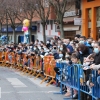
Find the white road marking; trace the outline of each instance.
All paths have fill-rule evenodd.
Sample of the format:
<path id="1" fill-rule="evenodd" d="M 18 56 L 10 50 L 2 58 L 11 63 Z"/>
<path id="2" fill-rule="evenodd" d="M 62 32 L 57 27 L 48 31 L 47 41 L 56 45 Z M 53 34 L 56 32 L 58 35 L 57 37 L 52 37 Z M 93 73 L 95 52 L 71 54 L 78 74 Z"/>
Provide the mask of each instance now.
<path id="1" fill-rule="evenodd" d="M 28 87 L 18 79 L 16 78 L 7 78 L 7 79 L 13 86 L 14 87 Z"/>
<path id="2" fill-rule="evenodd" d="M 22 94 L 27 93 L 25 94 L 32 93 L 51 93 L 60 92 L 58 91 L 20 91 L 15 93 Z M 5 92 L 1 92 L 1 94 L 7 94 L 14 93 L 14 91 L 3 91 Z"/>
<path id="3" fill-rule="evenodd" d="M 6 92 L 1 92 L 1 94 L 8 94 L 13 92 L 14 91 L 10 91 Z"/>
<path id="4" fill-rule="evenodd" d="M 0 88 L 0 99 L 1 97 L 1 86 Z"/>
<path id="5" fill-rule="evenodd" d="M 21 94 L 26 93 L 51 93 L 60 92 L 58 91 L 20 91 L 16 93 L 23 93 Z"/>

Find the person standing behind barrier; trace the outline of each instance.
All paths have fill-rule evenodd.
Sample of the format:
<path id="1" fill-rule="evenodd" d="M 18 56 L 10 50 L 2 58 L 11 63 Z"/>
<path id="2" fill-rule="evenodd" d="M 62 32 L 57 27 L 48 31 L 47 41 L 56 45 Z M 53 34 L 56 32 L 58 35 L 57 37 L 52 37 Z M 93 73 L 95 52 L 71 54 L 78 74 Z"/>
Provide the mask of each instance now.
<path id="1" fill-rule="evenodd" d="M 53 48 L 51 52 L 53 53 L 54 59 L 59 59 L 59 53 L 57 51 L 57 47 L 55 46 L 53 46 Z"/>
<path id="2" fill-rule="evenodd" d="M 95 42 L 93 46 L 94 48 L 94 54 L 95 52 L 94 60 L 93 64 L 90 65 L 90 69 L 98 69 L 98 68 L 100 65 L 100 43 L 96 42 L 98 43 Z M 94 84 L 92 82 L 91 77 L 90 75 L 90 79 L 88 83 L 90 84 L 87 84 L 88 86 L 91 85 L 91 88 Z M 86 60 L 89 61 L 89 57 L 88 56 Z M 91 98 L 89 96 L 90 99 L 88 100 L 91 100 Z M 87 76 L 88 76 L 88 75 L 87 74 Z M 85 95 L 85 97 L 86 97 L 86 96 Z M 83 100 L 84 100 L 84 99 L 83 98 Z"/>
<path id="3" fill-rule="evenodd" d="M 79 42 L 80 35 L 78 34 L 77 33 L 74 39 L 74 42 L 76 43 L 80 43 Z"/>
<path id="4" fill-rule="evenodd" d="M 66 46 L 66 48 L 68 52 L 68 53 L 72 54 L 74 50 L 72 46 L 70 44 L 70 39 L 64 39 L 63 41 Z"/>
<path id="5" fill-rule="evenodd" d="M 99 69 L 100 67 L 100 42 L 98 42 L 94 44 L 94 53 L 96 53 L 95 57 L 94 58 L 94 64 L 93 64 L 89 67 L 92 69 Z"/>
<path id="6" fill-rule="evenodd" d="M 80 62 L 78 55 L 75 53 L 73 53 L 71 57 L 71 60 L 73 64 L 79 64 Z M 74 89 L 74 92 L 73 99 L 77 99 L 78 98 L 78 94 L 77 90 Z M 66 93 L 65 96 L 67 97 L 71 96 L 71 91 L 70 91 Z M 76 73 L 77 75 L 77 72 Z"/>
<path id="7" fill-rule="evenodd" d="M 44 56 L 46 52 L 45 53 L 44 48 L 41 48 L 40 55 Z"/>
<path id="8" fill-rule="evenodd" d="M 79 58 L 81 62 L 82 65 L 83 63 L 84 58 L 90 55 L 89 48 L 83 44 L 79 44 L 79 47 L 77 49 Z"/>
<path id="9" fill-rule="evenodd" d="M 100 69 L 99 67 L 98 72 L 97 83 L 98 83 L 100 87 Z"/>
<path id="10" fill-rule="evenodd" d="M 83 68 L 85 75 L 85 80 L 87 87 L 88 85 L 89 90 L 89 94 L 93 93 L 92 92 L 92 90 L 91 86 L 95 85 L 91 83 L 90 82 L 91 79 L 92 81 L 91 76 L 92 76 L 91 73 L 91 69 L 89 67 L 92 63 L 93 65 L 94 59 L 95 54 L 94 53 L 90 55 L 85 59 L 84 58 Z M 87 59 L 88 59 L 88 60 L 87 61 Z"/>

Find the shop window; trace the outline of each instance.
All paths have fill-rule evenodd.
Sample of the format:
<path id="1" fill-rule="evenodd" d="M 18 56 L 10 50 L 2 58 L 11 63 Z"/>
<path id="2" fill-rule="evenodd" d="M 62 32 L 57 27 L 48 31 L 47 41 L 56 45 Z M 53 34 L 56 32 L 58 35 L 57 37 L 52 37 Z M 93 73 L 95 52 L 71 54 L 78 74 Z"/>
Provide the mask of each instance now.
<path id="1" fill-rule="evenodd" d="M 65 38 L 68 39 L 73 40 L 76 34 L 76 31 L 65 31 L 64 34 Z"/>
<path id="2" fill-rule="evenodd" d="M 99 39 L 100 37 L 100 7 L 97 7 L 96 10 L 96 28 L 97 26 L 96 31 L 97 35 L 96 33 L 96 39 Z"/>
<path id="3" fill-rule="evenodd" d="M 90 9 L 88 9 L 88 37 L 91 37 L 91 22 L 92 14 L 92 10 Z"/>
<path id="4" fill-rule="evenodd" d="M 97 21 L 100 21 L 100 7 L 98 7 L 97 9 L 96 18 L 97 16 Z"/>
<path id="5" fill-rule="evenodd" d="M 92 10 L 90 9 L 88 9 L 88 21 L 91 22 L 92 12 Z"/>

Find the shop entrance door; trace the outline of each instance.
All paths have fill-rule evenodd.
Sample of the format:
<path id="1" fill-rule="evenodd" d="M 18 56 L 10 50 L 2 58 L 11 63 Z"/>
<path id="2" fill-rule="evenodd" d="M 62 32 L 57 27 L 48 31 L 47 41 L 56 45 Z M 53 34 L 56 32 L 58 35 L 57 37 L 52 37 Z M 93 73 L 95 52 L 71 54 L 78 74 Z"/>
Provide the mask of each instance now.
<path id="1" fill-rule="evenodd" d="M 76 31 L 65 31 L 64 34 L 65 38 L 67 38 L 73 40 L 76 34 Z"/>

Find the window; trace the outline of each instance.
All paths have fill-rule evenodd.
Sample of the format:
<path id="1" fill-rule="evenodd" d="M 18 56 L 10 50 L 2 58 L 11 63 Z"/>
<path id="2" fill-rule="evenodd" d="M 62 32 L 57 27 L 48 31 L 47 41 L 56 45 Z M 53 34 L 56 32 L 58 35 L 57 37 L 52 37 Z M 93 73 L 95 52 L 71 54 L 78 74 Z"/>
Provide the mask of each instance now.
<path id="1" fill-rule="evenodd" d="M 51 30 L 53 30 L 53 20 L 50 20 Z"/>
<path id="2" fill-rule="evenodd" d="M 94 0 L 87 0 L 87 2 L 96 1 Z"/>
<path id="3" fill-rule="evenodd" d="M 60 26 L 56 24 L 55 25 L 55 32 L 60 32 Z"/>
<path id="4" fill-rule="evenodd" d="M 47 25 L 49 25 L 49 20 L 47 20 Z"/>
<path id="5" fill-rule="evenodd" d="M 99 8 L 98 6 L 96 15 L 97 17 L 97 21 L 100 21 L 100 7 Z"/>
<path id="6" fill-rule="evenodd" d="M 92 10 L 90 9 L 88 9 L 88 21 L 91 22 L 92 12 Z"/>
<path id="7" fill-rule="evenodd" d="M 46 29 L 47 31 L 47 23 L 45 27 Z"/>
<path id="8" fill-rule="evenodd" d="M 49 21 L 48 19 L 46 22 L 46 28 L 45 26 L 46 30 L 48 29 Z"/>
<path id="9" fill-rule="evenodd" d="M 40 23 L 38 23 L 37 26 L 38 32 L 40 32 Z"/>
<path id="10" fill-rule="evenodd" d="M 81 4 L 81 0 L 76 0 L 75 3 L 75 7 L 76 9 L 80 9 Z"/>

